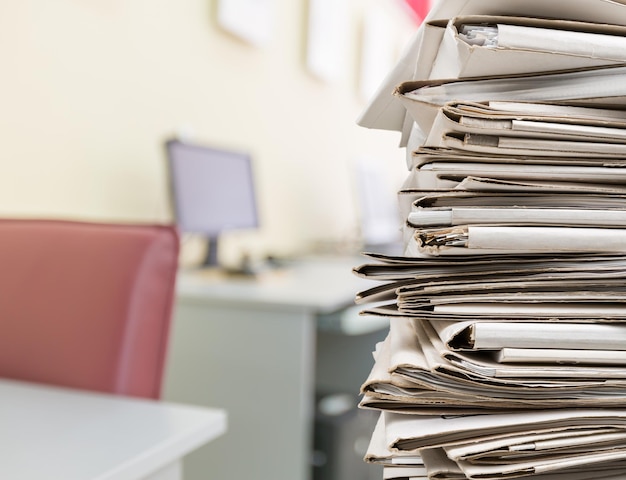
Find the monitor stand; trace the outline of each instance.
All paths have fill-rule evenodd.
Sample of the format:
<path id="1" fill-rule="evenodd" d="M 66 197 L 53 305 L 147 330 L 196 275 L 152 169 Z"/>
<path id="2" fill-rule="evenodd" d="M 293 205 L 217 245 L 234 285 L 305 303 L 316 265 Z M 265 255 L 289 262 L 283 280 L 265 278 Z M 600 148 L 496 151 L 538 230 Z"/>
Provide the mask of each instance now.
<path id="1" fill-rule="evenodd" d="M 213 269 L 218 270 L 228 275 L 248 276 L 252 277 L 258 273 L 252 268 L 249 257 L 246 255 L 238 267 L 230 267 L 226 268 L 219 264 L 218 257 L 218 236 L 213 236 L 211 237 L 207 237 L 207 246 L 205 255 L 200 265 L 200 269 Z"/>
<path id="2" fill-rule="evenodd" d="M 200 268 L 219 268 L 218 257 L 218 237 L 216 236 L 206 237 L 206 251 L 203 260 L 200 265 Z"/>

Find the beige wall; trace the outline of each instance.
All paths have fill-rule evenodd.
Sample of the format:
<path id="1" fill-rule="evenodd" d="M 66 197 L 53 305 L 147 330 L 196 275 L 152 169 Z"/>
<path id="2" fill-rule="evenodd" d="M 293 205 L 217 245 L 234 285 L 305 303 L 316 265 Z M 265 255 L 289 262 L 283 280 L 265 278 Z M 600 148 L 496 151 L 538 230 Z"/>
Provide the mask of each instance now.
<path id="1" fill-rule="evenodd" d="M 344 79 L 331 83 L 318 80 L 305 69 L 306 7 L 305 0 L 275 0 L 274 28 L 268 45 L 256 48 L 221 30 L 215 21 L 216 0 L 21 0 L 0 6 L 0 57 L 3 63 L 0 96 L 1 165 L 0 186 L 0 215 L 124 221 L 168 222 L 170 218 L 162 140 L 182 128 L 193 131 L 197 140 L 227 147 L 250 149 L 255 158 L 262 230 L 233 236 L 229 243 L 256 252 L 287 253 L 319 241 L 336 241 L 353 238 L 356 227 L 351 167 L 355 158 L 368 155 L 388 164 L 394 187 L 406 175 L 397 133 L 373 131 L 356 126 L 355 120 L 365 104 L 358 94 L 359 38 L 364 7 L 376 0 L 350 0 L 353 21 L 348 26 L 351 57 Z M 413 27 L 390 0 L 384 0 L 397 17 L 399 45 L 405 42 Z"/>

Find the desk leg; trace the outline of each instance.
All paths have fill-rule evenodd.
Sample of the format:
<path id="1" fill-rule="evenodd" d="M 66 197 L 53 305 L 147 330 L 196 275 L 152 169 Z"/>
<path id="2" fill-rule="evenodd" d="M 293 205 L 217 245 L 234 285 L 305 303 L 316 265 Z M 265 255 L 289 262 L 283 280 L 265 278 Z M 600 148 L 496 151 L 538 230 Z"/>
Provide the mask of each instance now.
<path id="1" fill-rule="evenodd" d="M 314 394 L 315 317 L 304 310 L 267 309 L 234 305 L 222 306 L 180 301 L 176 308 L 163 396 L 167 400 L 224 408 L 228 414 L 228 429 L 225 435 L 185 457 L 184 464 L 184 479 L 190 480 L 255 478 L 261 480 L 307 480 L 310 476 L 309 462 L 312 439 Z"/>

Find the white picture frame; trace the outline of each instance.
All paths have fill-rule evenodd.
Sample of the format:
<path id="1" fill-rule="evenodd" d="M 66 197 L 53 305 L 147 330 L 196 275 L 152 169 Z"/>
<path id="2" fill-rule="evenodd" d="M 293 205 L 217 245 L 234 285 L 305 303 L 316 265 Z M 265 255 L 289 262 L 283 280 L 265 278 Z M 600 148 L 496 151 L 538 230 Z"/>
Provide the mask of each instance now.
<path id="1" fill-rule="evenodd" d="M 308 71 L 319 79 L 330 82 L 338 81 L 343 78 L 351 65 L 349 54 L 349 45 L 350 11 L 348 2 L 344 0 L 309 0 L 307 41 L 306 50 L 306 66 Z"/>
<path id="2" fill-rule="evenodd" d="M 359 92 L 362 99 L 368 101 L 375 95 L 387 72 L 391 71 L 394 65 L 398 37 L 394 25 L 393 20 L 386 9 L 379 5 L 374 5 L 364 12 L 361 46 L 361 56 L 359 78 Z"/>
<path id="3" fill-rule="evenodd" d="M 218 0 L 217 11 L 217 19 L 218 25 L 226 31 L 255 46 L 260 47 L 265 45 L 269 42 L 273 26 L 273 0 Z"/>

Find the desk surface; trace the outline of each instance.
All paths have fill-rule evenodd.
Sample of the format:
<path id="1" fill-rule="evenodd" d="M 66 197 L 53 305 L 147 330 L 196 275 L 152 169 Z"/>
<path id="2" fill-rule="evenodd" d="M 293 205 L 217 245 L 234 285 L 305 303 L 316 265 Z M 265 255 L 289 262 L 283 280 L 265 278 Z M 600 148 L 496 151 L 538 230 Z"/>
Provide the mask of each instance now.
<path id="1" fill-rule="evenodd" d="M 207 271 L 181 270 L 178 280 L 178 297 L 202 302 L 247 304 L 253 306 L 264 306 L 313 310 L 318 313 L 329 313 L 354 304 L 354 299 L 357 292 L 374 286 L 372 282 L 358 277 L 352 272 L 352 268 L 364 262 L 363 257 L 357 256 L 328 256 L 309 257 L 289 262 L 286 266 L 260 273 L 256 278 L 249 278 L 233 276 L 225 276 L 218 273 Z"/>
<path id="2" fill-rule="evenodd" d="M 142 478 L 176 461 L 194 449 L 223 433 L 226 428 L 226 413 L 220 410 L 71 390 L 0 379 L 0 478 L 15 480 L 52 479 L 75 480 L 116 480 Z"/>

